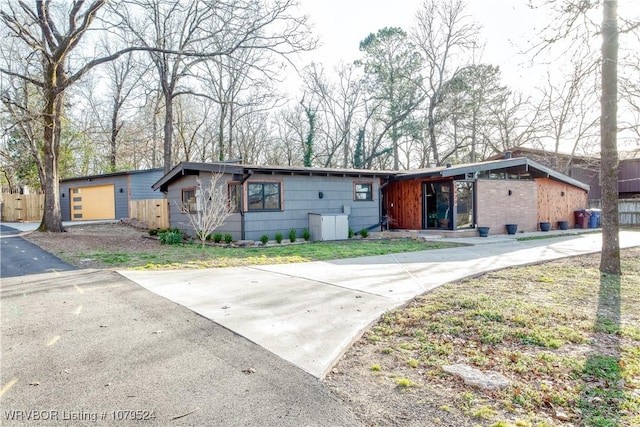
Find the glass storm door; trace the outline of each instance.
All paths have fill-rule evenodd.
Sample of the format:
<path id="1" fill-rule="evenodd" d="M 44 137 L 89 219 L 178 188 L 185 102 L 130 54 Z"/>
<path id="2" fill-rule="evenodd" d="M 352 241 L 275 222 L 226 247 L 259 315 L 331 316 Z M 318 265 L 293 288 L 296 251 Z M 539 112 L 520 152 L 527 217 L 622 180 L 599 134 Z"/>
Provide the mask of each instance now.
<path id="1" fill-rule="evenodd" d="M 473 182 L 458 181 L 455 182 L 456 198 L 456 228 L 470 228 L 474 226 L 473 207 Z"/>

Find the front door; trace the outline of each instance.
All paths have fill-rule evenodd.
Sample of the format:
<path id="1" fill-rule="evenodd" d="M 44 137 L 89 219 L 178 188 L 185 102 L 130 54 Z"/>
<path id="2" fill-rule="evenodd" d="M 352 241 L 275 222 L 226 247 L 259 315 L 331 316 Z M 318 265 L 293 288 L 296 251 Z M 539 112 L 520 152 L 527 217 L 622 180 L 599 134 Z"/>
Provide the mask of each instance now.
<path id="1" fill-rule="evenodd" d="M 427 182 L 423 184 L 423 193 L 424 197 L 423 206 L 424 217 L 423 220 L 424 228 L 431 229 L 451 229 L 452 225 L 451 219 L 452 217 L 452 207 L 451 203 L 452 185 L 450 180 L 445 182 Z"/>

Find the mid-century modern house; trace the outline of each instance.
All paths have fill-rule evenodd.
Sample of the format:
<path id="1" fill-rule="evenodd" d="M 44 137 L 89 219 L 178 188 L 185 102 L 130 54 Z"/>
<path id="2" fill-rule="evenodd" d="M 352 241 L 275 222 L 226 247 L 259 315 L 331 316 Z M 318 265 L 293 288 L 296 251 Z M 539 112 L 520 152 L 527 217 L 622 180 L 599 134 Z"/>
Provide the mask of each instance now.
<path id="1" fill-rule="evenodd" d="M 221 173 L 236 211 L 218 231 L 231 234 L 235 240 L 257 240 L 266 233 L 272 239 L 278 231 L 286 237 L 290 229 L 295 229 L 300 237 L 305 228 L 311 230 L 313 240 L 346 239 L 349 227 L 356 231 L 365 228 L 379 228 L 381 210 L 380 184 L 389 180 L 392 172 L 365 170 L 270 166 L 252 166 L 229 163 L 197 163 L 183 162 L 174 167 L 170 172 L 153 185 L 153 189 L 165 193 L 169 203 L 170 225 L 193 235 L 187 216 L 181 211 L 181 206 L 197 206 L 197 177 L 205 186 L 212 173 Z M 315 221 L 323 222 L 328 237 L 324 238 L 313 231 Z M 330 226 L 335 229 L 331 234 L 326 230 Z"/>
<path id="2" fill-rule="evenodd" d="M 63 221 L 86 220 L 97 220 L 120 219 L 129 217 L 129 202 L 133 200 L 163 199 L 164 195 L 152 190 L 151 186 L 162 177 L 164 173 L 163 169 L 150 169 L 144 170 L 109 173 L 105 174 L 84 176 L 65 179 L 60 180 L 60 200 L 61 212 Z"/>
<path id="3" fill-rule="evenodd" d="M 574 228 L 574 210 L 586 209 L 589 186 L 527 158 L 509 158 L 464 165 L 454 165 L 411 171 L 386 171 L 274 166 L 254 166 L 226 163 L 180 163 L 153 185 L 153 189 L 166 194 L 169 205 L 170 225 L 191 232 L 188 219 L 181 211 L 180 205 L 197 205 L 196 177 L 204 182 L 211 173 L 221 173 L 237 211 L 218 231 L 231 234 L 236 239 L 258 240 L 264 233 L 272 237 L 277 232 L 287 233 L 292 228 L 300 233 L 305 228 L 312 230 L 313 240 L 324 240 L 313 233 L 319 216 L 333 227 L 346 221 L 347 227 L 357 231 L 363 228 L 374 229 L 384 226 L 393 229 L 424 230 L 472 230 L 480 226 L 490 227 L 493 234 L 506 234 L 506 224 L 518 224 L 518 231 L 536 231 L 540 222 L 549 222 L 554 229 L 560 220 Z M 335 238 L 345 236 L 342 230 Z"/>
<path id="4" fill-rule="evenodd" d="M 437 229 L 460 230 L 489 226 L 492 234 L 505 234 L 507 224 L 517 224 L 518 231 L 536 231 L 540 222 L 549 222 L 552 228 L 557 228 L 559 221 L 568 221 L 568 227 L 575 227 L 574 210 L 586 209 L 589 186 L 527 158 L 506 158 L 506 159 L 462 165 L 449 165 L 421 170 L 408 171 L 396 174 L 384 187 L 384 212 L 389 218 L 391 228 L 404 229 L 433 230 Z"/>

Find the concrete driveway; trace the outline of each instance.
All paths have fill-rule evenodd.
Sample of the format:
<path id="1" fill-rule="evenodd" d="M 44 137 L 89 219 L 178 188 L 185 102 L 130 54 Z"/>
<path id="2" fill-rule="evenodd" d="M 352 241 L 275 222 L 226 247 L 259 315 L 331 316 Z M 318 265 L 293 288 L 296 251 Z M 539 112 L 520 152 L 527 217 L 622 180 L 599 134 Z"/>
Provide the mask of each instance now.
<path id="1" fill-rule="evenodd" d="M 157 294 L 182 305 L 232 330 L 298 366 L 318 378 L 322 378 L 354 340 L 384 312 L 407 303 L 414 297 L 445 283 L 497 269 L 596 252 L 601 250 L 601 234 L 584 234 L 566 233 L 564 237 L 519 242 L 514 237 L 500 236 L 454 240 L 475 245 L 458 248 L 321 262 L 253 267 L 176 271 L 120 271 L 124 276 Z M 620 236 L 621 248 L 640 245 L 640 232 L 622 232 Z"/>
<path id="2" fill-rule="evenodd" d="M 353 413 L 314 377 L 261 347 L 186 308 L 151 293 L 114 272 L 103 270 L 79 270 L 2 279 L 0 288 L 1 312 L 0 426 L 43 425 L 94 426 L 134 425 L 227 426 L 361 426 Z"/>

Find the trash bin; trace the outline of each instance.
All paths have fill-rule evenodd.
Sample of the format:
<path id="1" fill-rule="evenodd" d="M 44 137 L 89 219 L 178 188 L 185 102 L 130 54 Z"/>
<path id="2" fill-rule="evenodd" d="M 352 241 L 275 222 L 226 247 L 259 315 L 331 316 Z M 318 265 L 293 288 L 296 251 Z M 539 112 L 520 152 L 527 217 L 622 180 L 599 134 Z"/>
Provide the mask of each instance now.
<path id="1" fill-rule="evenodd" d="M 590 213 L 588 211 L 584 210 L 575 210 L 574 213 L 576 226 L 579 228 L 585 229 L 589 228 Z"/>
<path id="2" fill-rule="evenodd" d="M 589 228 L 599 228 L 600 226 L 601 210 L 599 209 L 590 209 L 586 211 L 590 214 L 589 221 Z"/>

